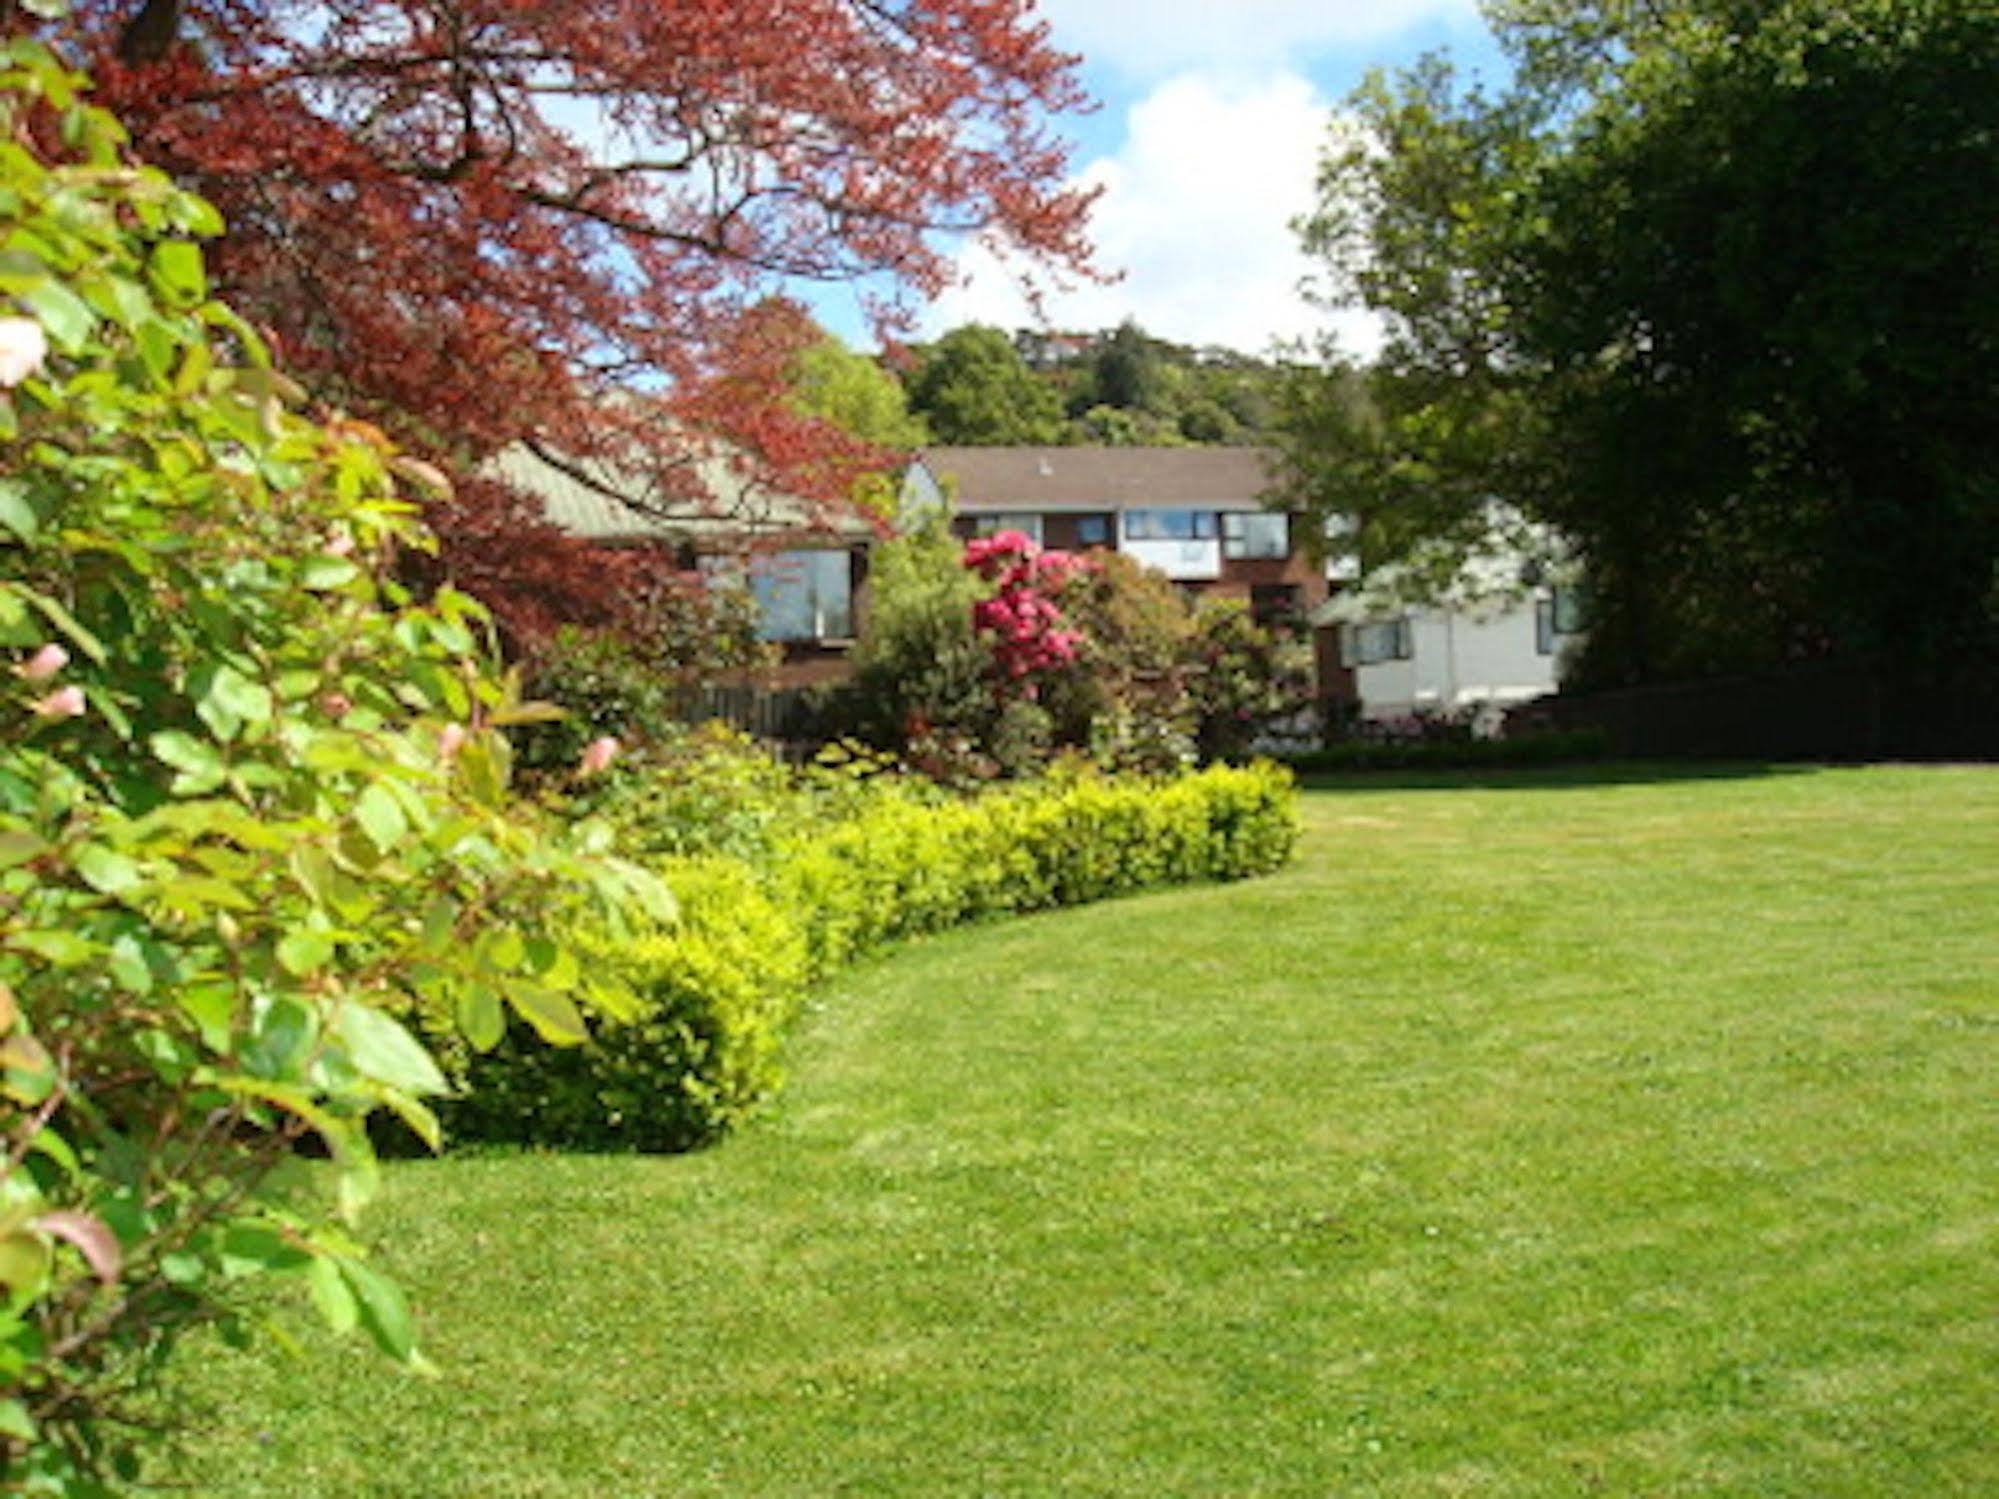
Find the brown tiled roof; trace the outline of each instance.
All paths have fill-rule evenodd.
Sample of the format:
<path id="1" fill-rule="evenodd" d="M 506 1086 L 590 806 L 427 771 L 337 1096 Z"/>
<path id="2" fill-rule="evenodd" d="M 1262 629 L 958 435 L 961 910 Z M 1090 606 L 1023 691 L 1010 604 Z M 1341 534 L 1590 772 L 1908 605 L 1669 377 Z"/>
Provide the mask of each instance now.
<path id="1" fill-rule="evenodd" d="M 959 510 L 1108 510 L 1134 508 L 1259 508 L 1261 493 L 1271 484 L 1268 449 L 1239 447 L 931 447 L 917 458 L 940 484 L 955 477 Z"/>

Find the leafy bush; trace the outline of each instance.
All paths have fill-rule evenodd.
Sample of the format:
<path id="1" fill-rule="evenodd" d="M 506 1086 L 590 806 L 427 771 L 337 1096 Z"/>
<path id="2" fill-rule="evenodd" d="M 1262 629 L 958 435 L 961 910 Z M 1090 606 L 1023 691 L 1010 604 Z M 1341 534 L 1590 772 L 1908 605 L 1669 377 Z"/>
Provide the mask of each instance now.
<path id="1" fill-rule="evenodd" d="M 86 1495 L 139 1463 L 131 1399 L 181 1330 L 206 1322 L 237 1330 L 241 1288 L 262 1274 L 294 1277 L 336 1328 L 361 1327 L 398 1359 L 418 1357 L 402 1293 L 369 1264 L 349 1230 L 377 1175 L 365 1121 L 384 1107 L 434 1143 L 441 1071 L 404 1022 L 412 1014 L 490 1045 L 511 1011 L 553 1040 L 581 1039 L 580 1001 L 617 1006 L 616 983 L 569 954 L 543 921 L 588 905 L 609 921 L 630 901 L 669 911 L 658 880 L 629 865 L 577 856 L 510 801 L 504 724 L 523 710 L 484 662 L 480 608 L 448 590 L 420 609 L 385 579 L 395 550 L 426 544 L 390 477 L 425 478 L 363 423 L 302 421 L 254 331 L 208 296 L 198 237 L 220 227 L 208 205 L 122 159 L 117 125 L 77 101 L 80 81 L 32 42 L 0 49 L 1 290 L 32 316 L 0 316 L 0 650 L 13 656 L 0 704 L 0 1488 Z M 330 1158 L 337 1213 L 278 1169 L 308 1135 Z"/>
<path id="2" fill-rule="evenodd" d="M 701 1145 L 724 1132 L 779 1083 L 779 1038 L 799 999 L 806 972 L 805 941 L 795 921 L 761 887 L 752 866 L 734 858 L 673 859 L 660 866 L 679 902 L 679 920 L 669 928 L 649 927 L 619 935 L 599 926 L 577 936 L 574 945 L 583 963 L 618 972 L 637 997 L 632 1011 L 601 1025 L 583 1045 L 558 1050 L 540 1044 L 530 1028 L 516 1024 L 501 1045 L 486 1054 L 460 1050 L 455 1070 L 459 1097 L 441 1110 L 455 1137 L 524 1140 L 550 1146 L 674 1151 Z"/>
<path id="3" fill-rule="evenodd" d="M 1608 738 L 1598 730 L 1540 733 L 1508 739 L 1457 738 L 1353 740 L 1286 757 L 1284 763 L 1301 775 L 1357 771 L 1442 770 L 1522 767 L 1603 759 L 1608 753 Z"/>
<path id="4" fill-rule="evenodd" d="M 1277 868 L 1289 857 L 1297 832 L 1291 777 L 1277 766 L 1261 763 L 1157 781 L 1107 777 L 1086 769 L 957 798 L 913 779 L 841 772 L 815 778 L 772 805 L 772 835 L 759 856 L 668 860 L 659 867 L 681 903 L 679 924 L 625 938 L 579 938 L 585 961 L 624 972 L 641 998 L 635 1014 L 599 1026 L 585 1045 L 559 1051 L 535 1047 L 522 1029 L 489 1054 L 459 1053 L 464 1096 L 445 1111 L 454 1135 L 518 1143 L 654 1150 L 696 1146 L 726 1131 L 778 1083 L 777 1043 L 805 985 L 887 945 L 970 921 L 1101 899 L 1167 883 L 1246 877 Z"/>

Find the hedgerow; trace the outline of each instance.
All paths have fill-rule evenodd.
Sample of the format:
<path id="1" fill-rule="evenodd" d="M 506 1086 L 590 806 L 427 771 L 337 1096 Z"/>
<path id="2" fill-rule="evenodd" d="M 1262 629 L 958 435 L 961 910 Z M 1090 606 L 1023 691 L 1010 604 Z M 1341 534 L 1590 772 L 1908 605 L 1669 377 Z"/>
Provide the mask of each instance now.
<path id="1" fill-rule="evenodd" d="M 1240 878 L 1276 869 L 1288 858 L 1298 834 L 1290 774 L 1266 762 L 1155 780 L 1077 772 L 956 797 L 909 778 L 823 773 L 766 802 L 757 844 L 741 843 L 742 805 L 715 808 L 716 837 L 735 853 L 671 858 L 657 866 L 681 902 L 678 922 L 622 941 L 602 936 L 582 943 L 595 963 L 627 973 L 641 998 L 638 1015 L 604 1023 L 582 1046 L 557 1052 L 513 1040 L 486 1054 L 463 1057 L 462 1098 L 447 1109 L 453 1133 L 464 1138 L 597 1148 L 676 1149 L 713 1139 L 739 1120 L 779 1082 L 778 1043 L 806 988 L 858 958 L 962 923 L 1104 899 L 1166 884 Z M 711 748 L 703 775 L 742 790 L 766 777 L 749 749 L 734 752 L 746 765 L 725 776 L 715 762 L 731 757 Z M 628 786 L 628 808 L 686 803 Z M 698 815 L 677 824 L 676 840 L 698 837 Z M 630 824 L 624 836 L 643 847 L 649 834 Z"/>

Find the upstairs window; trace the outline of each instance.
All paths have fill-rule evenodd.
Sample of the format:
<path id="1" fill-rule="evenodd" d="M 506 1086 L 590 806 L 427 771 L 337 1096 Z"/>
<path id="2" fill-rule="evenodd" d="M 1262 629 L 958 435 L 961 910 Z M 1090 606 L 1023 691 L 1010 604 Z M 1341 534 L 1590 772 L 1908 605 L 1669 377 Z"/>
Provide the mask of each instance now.
<path id="1" fill-rule="evenodd" d="M 1224 558 L 1232 560 L 1283 560 L 1289 556 L 1289 517 L 1282 513 L 1260 512 L 1226 512 L 1220 516 Z"/>
<path id="2" fill-rule="evenodd" d="M 1131 541 L 1184 541 L 1213 539 L 1217 534 L 1217 512 L 1210 511 L 1151 509 L 1135 509 L 1124 512 L 1124 537 Z"/>

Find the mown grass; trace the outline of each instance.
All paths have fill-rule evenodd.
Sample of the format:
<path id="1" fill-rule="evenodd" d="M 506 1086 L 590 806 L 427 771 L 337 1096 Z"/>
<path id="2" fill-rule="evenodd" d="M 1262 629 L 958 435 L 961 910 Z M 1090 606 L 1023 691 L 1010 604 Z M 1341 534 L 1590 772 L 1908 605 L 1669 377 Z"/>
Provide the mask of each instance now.
<path id="1" fill-rule="evenodd" d="M 1663 777 L 1617 769 L 1328 785 L 1307 796 L 1308 841 L 1292 871 L 1244 886 L 1187 890 L 952 935 L 911 949 L 828 993 L 794 1048 L 794 1082 L 775 1116 L 718 1150 L 684 1159 L 493 1156 L 398 1166 L 373 1224 L 420 1304 L 438 1379 L 402 1378 L 358 1348 L 300 1361 L 190 1349 L 178 1382 L 209 1410 L 182 1477 L 207 1495 L 807 1495 L 830 1494 L 1934 1495 L 1999 1493 L 1999 1259 L 1999 771 L 1891 768 Z"/>

